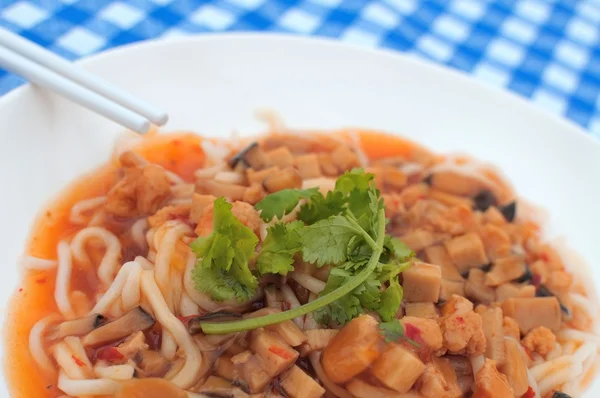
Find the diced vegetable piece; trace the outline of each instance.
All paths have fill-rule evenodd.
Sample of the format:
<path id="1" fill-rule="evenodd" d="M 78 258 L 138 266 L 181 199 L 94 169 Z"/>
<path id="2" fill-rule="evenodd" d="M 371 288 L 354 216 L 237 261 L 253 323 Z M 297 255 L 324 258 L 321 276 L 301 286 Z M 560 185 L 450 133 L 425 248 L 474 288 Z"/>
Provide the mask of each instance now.
<path id="1" fill-rule="evenodd" d="M 298 189 L 302 187 L 302 179 L 296 169 L 292 167 L 288 167 L 266 177 L 263 182 L 263 186 L 267 192 L 271 193 L 279 191 L 285 189 L 291 189 L 295 188 Z"/>
<path id="2" fill-rule="evenodd" d="M 119 318 L 102 326 L 87 334 L 82 340 L 83 346 L 96 346 L 115 341 L 141 330 L 145 330 L 151 327 L 155 323 L 155 319 L 140 307 L 138 307 Z"/>
<path id="3" fill-rule="evenodd" d="M 327 153 L 320 153 L 316 156 L 318 156 L 318 164 L 320 165 L 322 172 L 325 176 L 332 176 L 336 177 L 340 174 L 332 159 L 331 154 Z"/>
<path id="4" fill-rule="evenodd" d="M 503 215 L 497 207 L 489 207 L 484 213 L 484 220 L 489 223 L 499 226 L 507 225 L 506 224 L 507 222 Z"/>
<path id="5" fill-rule="evenodd" d="M 255 183 L 247 187 L 244 193 L 243 201 L 254 205 L 260 201 L 266 196 L 266 192 L 261 184 Z"/>
<path id="6" fill-rule="evenodd" d="M 449 236 L 445 234 L 434 233 L 430 231 L 422 229 L 414 229 L 399 238 L 413 251 L 418 252 L 426 248 L 426 247 L 440 243 L 446 239 Z"/>
<path id="7" fill-rule="evenodd" d="M 429 349 L 436 351 L 442 347 L 442 337 L 441 330 L 436 320 L 432 319 L 421 318 L 406 316 L 400 322 L 405 326 L 405 330 L 407 329 L 407 325 L 411 325 L 417 329 L 419 337 L 417 343 L 421 344 L 422 343 L 426 344 Z"/>
<path id="8" fill-rule="evenodd" d="M 535 298 L 509 298 L 503 302 L 502 307 L 504 314 L 515 319 L 522 333 L 525 334 L 531 330 L 539 326 L 543 326 L 555 332 L 559 331 L 561 324 L 561 310 L 559 302 L 556 297 L 537 297 Z"/>
<path id="9" fill-rule="evenodd" d="M 434 357 L 433 361 L 437 367 L 441 372 L 445 379 L 447 384 L 447 389 L 448 397 L 454 398 L 462 396 L 462 392 L 458 383 L 457 379 L 457 375 L 455 370 L 450 360 L 446 358 Z"/>
<path id="10" fill-rule="evenodd" d="M 382 168 L 384 184 L 393 190 L 399 190 L 403 188 L 407 185 L 408 179 L 407 175 L 403 172 L 393 167 L 387 167 L 383 169 Z"/>
<path id="11" fill-rule="evenodd" d="M 258 170 L 268 165 L 269 161 L 264 152 L 257 142 L 253 142 L 239 152 L 230 159 L 229 163 L 230 167 L 234 168 L 240 163 L 244 166 L 253 168 Z"/>
<path id="12" fill-rule="evenodd" d="M 213 203 L 216 197 L 212 195 L 205 195 L 194 193 L 193 195 L 190 216 L 191 221 L 195 223 L 199 222 L 205 209 Z"/>
<path id="13" fill-rule="evenodd" d="M 485 357 L 495 360 L 498 364 L 502 364 L 505 358 L 504 345 L 503 317 L 502 310 L 497 307 L 488 307 L 478 306 L 476 312 L 481 316 L 483 324 L 483 330 L 486 340 Z"/>
<path id="14" fill-rule="evenodd" d="M 173 398 L 186 398 L 188 397 L 187 393 L 167 380 L 158 378 L 142 379 L 134 379 L 136 378 L 122 382 L 121 387 L 115 395 L 115 398 L 162 398 L 166 397 Z"/>
<path id="15" fill-rule="evenodd" d="M 267 331 L 258 329 L 252 332 L 250 348 L 264 360 L 265 369 L 270 377 L 274 377 L 278 375 L 288 368 L 291 364 L 295 362 L 299 354 L 282 340 Z"/>
<path id="16" fill-rule="evenodd" d="M 475 386 L 473 398 L 514 398 L 514 391 L 508 382 L 507 377 L 499 372 L 496 367 L 495 361 L 486 358 L 483 367 L 475 376 Z"/>
<path id="17" fill-rule="evenodd" d="M 506 356 L 504 363 L 499 368 L 500 371 L 507 376 L 508 382 L 513 389 L 516 396 L 520 396 L 527 392 L 529 385 L 527 374 L 527 367 L 517 341 L 512 339 L 505 339 L 504 343 Z"/>
<path id="18" fill-rule="evenodd" d="M 292 398 L 317 398 L 322 397 L 325 393 L 325 389 L 314 379 L 307 374 L 297 366 L 293 365 L 287 372 L 282 375 L 280 383 L 287 394 Z"/>
<path id="19" fill-rule="evenodd" d="M 469 208 L 473 208 L 473 202 L 470 198 L 458 196 L 451 194 L 435 189 L 430 189 L 429 194 L 430 198 L 435 200 L 448 206 L 454 206 L 463 205 Z"/>
<path id="20" fill-rule="evenodd" d="M 425 370 L 417 382 L 417 387 L 422 396 L 429 398 L 447 397 L 448 398 L 460 398 L 462 395 L 460 388 L 458 384 L 456 375 L 448 360 L 436 357 L 431 362 L 427 364 Z"/>
<path id="21" fill-rule="evenodd" d="M 447 170 L 449 171 L 436 171 L 431 177 L 431 184 L 432 188 L 455 195 L 462 196 L 472 197 L 481 191 L 484 187 L 483 183 L 478 179 L 472 176 L 454 171 Z"/>
<path id="22" fill-rule="evenodd" d="M 491 286 L 497 286 L 502 284 L 520 278 L 526 271 L 525 260 L 522 256 L 514 255 L 508 257 L 502 258 L 495 261 L 490 271 L 486 276 L 486 285 Z"/>
<path id="23" fill-rule="evenodd" d="M 242 185 L 226 183 L 216 181 L 212 180 L 198 180 L 196 184 L 196 192 L 201 194 L 205 194 L 212 195 L 218 197 L 224 197 L 231 201 L 235 201 L 242 200 L 246 187 Z"/>
<path id="24" fill-rule="evenodd" d="M 496 259 L 509 256 L 511 252 L 511 241 L 508 233 L 498 226 L 491 223 L 488 223 L 483 226 L 479 232 L 482 240 L 484 244 L 487 256 L 492 261 L 496 260 Z"/>
<path id="25" fill-rule="evenodd" d="M 451 259 L 446 248 L 442 245 L 436 245 L 425 248 L 424 253 L 424 257 L 426 262 L 437 265 L 441 267 L 442 274 L 442 278 L 451 281 L 464 281 L 464 279 L 458 271 Z"/>
<path id="26" fill-rule="evenodd" d="M 267 371 L 265 361 L 259 356 L 255 354 L 251 356 L 249 360 L 245 362 L 242 368 L 242 374 L 243 378 L 247 383 L 251 393 L 257 393 L 263 391 L 272 378 Z"/>
<path id="27" fill-rule="evenodd" d="M 400 394 L 398 392 L 382 387 L 374 386 L 358 378 L 349 382 L 346 386 L 347 389 L 353 397 L 360 398 L 418 398 L 422 396 L 418 393 L 410 394 L 412 393 Z"/>
<path id="28" fill-rule="evenodd" d="M 511 337 L 518 341 L 520 338 L 520 331 L 519 327 L 517 323 L 513 318 L 507 316 L 503 316 L 503 327 L 504 335 L 510 337 Z"/>
<path id="29" fill-rule="evenodd" d="M 314 154 L 309 154 L 298 156 L 294 159 L 294 164 L 298 171 L 300 175 L 304 179 L 310 179 L 322 177 L 322 173 L 319 164 L 318 155 Z"/>
<path id="30" fill-rule="evenodd" d="M 495 301 L 496 297 L 495 290 L 485 284 L 486 273 L 479 269 L 473 268 L 469 270 L 469 275 L 465 285 L 465 294 L 469 299 L 486 304 L 490 304 L 491 302 Z"/>
<path id="31" fill-rule="evenodd" d="M 382 340 L 377 321 L 372 316 L 366 315 L 361 315 L 351 321 L 335 336 L 331 340 L 328 346 L 324 349 L 322 357 L 322 362 L 325 372 L 332 382 L 339 384 L 344 383 L 365 370 L 378 358 L 380 354 L 378 345 Z"/>
<path id="32" fill-rule="evenodd" d="M 359 159 L 355 152 L 350 149 L 347 145 L 339 145 L 331 154 L 331 159 L 333 163 L 337 168 L 341 172 L 348 171 L 354 168 L 361 166 Z"/>
<path id="33" fill-rule="evenodd" d="M 441 283 L 441 270 L 439 266 L 421 262 L 415 262 L 409 269 L 403 272 L 403 278 L 404 300 L 408 302 L 438 302 Z"/>
<path id="34" fill-rule="evenodd" d="M 171 363 L 164 358 L 160 353 L 150 350 L 141 350 L 136 355 L 134 359 L 137 365 L 136 368 L 136 376 L 139 378 L 145 378 L 162 377 L 167 373 L 171 366 Z"/>
<path id="35" fill-rule="evenodd" d="M 316 351 L 323 349 L 328 346 L 332 338 L 338 334 L 340 330 L 332 329 L 309 329 L 304 332 L 307 338 L 307 342 L 300 347 L 300 351 L 303 356 L 311 352 Z"/>
<path id="36" fill-rule="evenodd" d="M 299 346 L 307 340 L 305 333 L 291 320 L 286 320 L 286 321 L 273 325 L 267 327 L 267 329 L 275 333 L 280 337 L 288 344 L 293 347 Z"/>
<path id="37" fill-rule="evenodd" d="M 380 357 L 376 360 L 371 369 L 371 373 L 383 384 L 389 388 L 401 393 L 405 393 L 409 391 L 425 369 L 423 362 L 412 352 L 408 349 L 400 345 L 394 343 L 390 343 Z"/>
<path id="38" fill-rule="evenodd" d="M 200 392 L 211 392 L 215 390 L 232 389 L 232 385 L 231 382 L 220 377 L 211 375 L 205 381 L 200 388 Z"/>
<path id="39" fill-rule="evenodd" d="M 497 287 L 496 292 L 496 301 L 503 301 L 509 298 L 514 297 L 535 297 L 535 286 L 531 285 L 525 285 L 514 283 L 506 283 Z"/>
<path id="40" fill-rule="evenodd" d="M 522 341 L 522 345 L 530 351 L 538 353 L 544 357 L 550 353 L 554 349 L 556 345 L 556 337 L 552 331 L 547 328 L 542 326 L 538 326 L 527 333 L 527 334 Z"/>
<path id="41" fill-rule="evenodd" d="M 148 345 L 146 344 L 144 332 L 139 331 L 127 337 L 124 342 L 118 345 L 118 350 L 124 357 L 129 358 L 133 358 L 139 351 L 148 349 Z"/>
<path id="42" fill-rule="evenodd" d="M 481 238 L 475 232 L 470 232 L 449 240 L 444 243 L 447 250 L 453 262 L 456 266 L 460 273 L 467 272 L 470 268 L 482 266 L 489 263 Z"/>
<path id="43" fill-rule="evenodd" d="M 294 158 L 292 154 L 288 148 L 284 146 L 277 148 L 269 151 L 265 154 L 270 164 L 278 167 L 283 168 L 290 166 L 292 166 L 294 162 Z"/>
<path id="44" fill-rule="evenodd" d="M 215 364 L 215 373 L 219 376 L 225 379 L 230 380 L 234 380 L 235 366 L 230 357 L 225 355 L 221 355 L 217 360 Z"/>
<path id="45" fill-rule="evenodd" d="M 465 283 L 461 281 L 453 281 L 442 279 L 441 284 L 439 301 L 446 301 L 454 294 L 462 296 L 466 295 L 465 294 Z"/>
<path id="46" fill-rule="evenodd" d="M 415 303 L 406 303 L 405 308 L 406 316 L 423 318 L 432 319 L 438 319 L 439 315 L 435 305 L 431 302 L 419 302 Z"/>
<path id="47" fill-rule="evenodd" d="M 249 184 L 262 184 L 265 179 L 270 176 L 279 172 L 280 170 L 278 167 L 274 166 L 272 167 L 266 168 L 262 170 L 256 170 L 251 168 L 246 170 L 246 176 Z"/>

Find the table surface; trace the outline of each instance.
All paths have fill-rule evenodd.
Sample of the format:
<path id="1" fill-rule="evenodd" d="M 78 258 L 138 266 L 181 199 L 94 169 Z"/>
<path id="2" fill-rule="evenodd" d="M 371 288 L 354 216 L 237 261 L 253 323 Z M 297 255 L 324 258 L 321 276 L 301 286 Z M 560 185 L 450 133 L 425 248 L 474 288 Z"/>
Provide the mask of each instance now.
<path id="1" fill-rule="evenodd" d="M 487 3 L 482 0 L 421 1 L 401 0 L 170 0 L 26 0 L 20 1 L 0 0 L 0 25 L 22 35 L 67 58 L 74 59 L 123 44 L 154 38 L 228 31 L 261 31 L 284 32 L 333 38 L 369 47 L 382 47 L 410 53 L 466 72 L 492 85 L 505 88 L 530 99 L 540 106 L 572 120 L 600 139 L 600 1 L 563 1 L 554 3 L 549 1 L 505 0 Z M 22 79 L 0 69 L 0 95 L 22 84 Z"/>

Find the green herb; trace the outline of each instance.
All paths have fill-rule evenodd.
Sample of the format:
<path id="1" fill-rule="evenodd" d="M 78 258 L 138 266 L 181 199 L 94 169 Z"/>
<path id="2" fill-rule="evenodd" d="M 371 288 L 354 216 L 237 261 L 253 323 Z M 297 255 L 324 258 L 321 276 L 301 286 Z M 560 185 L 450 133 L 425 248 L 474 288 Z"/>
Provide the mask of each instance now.
<path id="1" fill-rule="evenodd" d="M 387 343 L 393 342 L 398 340 L 404 336 L 404 328 L 402 324 L 398 319 L 395 319 L 390 321 L 381 323 L 379 324 L 379 328 L 381 333 L 384 337 Z"/>
<path id="2" fill-rule="evenodd" d="M 309 201 L 301 207 L 298 213 L 298 219 L 305 222 L 306 224 L 310 225 L 327 218 L 342 213 L 346 205 L 346 199 L 344 193 L 337 191 L 329 191 L 325 197 L 319 192 L 311 197 Z"/>
<path id="3" fill-rule="evenodd" d="M 285 214 L 289 214 L 297 205 L 301 199 L 307 199 L 316 194 L 320 194 L 317 187 L 304 190 L 294 189 L 285 189 L 269 195 L 256 204 L 255 207 L 257 210 L 261 211 L 260 216 L 265 222 L 270 222 L 275 217 L 281 219 Z"/>
<path id="4" fill-rule="evenodd" d="M 383 321 L 390 321 L 394 319 L 400 307 L 403 295 L 403 291 L 402 287 L 399 283 L 397 276 L 391 280 L 386 290 L 381 294 L 380 299 L 380 305 L 377 310 Z"/>
<path id="5" fill-rule="evenodd" d="M 298 231 L 305 225 L 301 222 L 295 221 L 288 223 L 279 223 L 272 226 L 267 229 L 267 235 L 262 245 L 262 249 L 256 261 L 257 267 L 260 273 L 264 275 L 268 273 L 285 275 L 289 272 L 294 270 L 293 264 L 295 254 L 299 252 L 301 248 L 301 240 Z"/>
<path id="6" fill-rule="evenodd" d="M 249 260 L 254 254 L 258 239 L 252 230 L 241 223 L 231 212 L 232 205 L 223 198 L 219 198 L 214 201 L 213 218 L 213 231 L 209 236 L 197 238 L 190 246 L 198 259 L 192 274 L 196 289 L 209 294 L 216 301 L 228 300 L 234 297 L 240 302 L 250 299 L 253 295 L 258 285 L 257 280 L 248 267 Z"/>

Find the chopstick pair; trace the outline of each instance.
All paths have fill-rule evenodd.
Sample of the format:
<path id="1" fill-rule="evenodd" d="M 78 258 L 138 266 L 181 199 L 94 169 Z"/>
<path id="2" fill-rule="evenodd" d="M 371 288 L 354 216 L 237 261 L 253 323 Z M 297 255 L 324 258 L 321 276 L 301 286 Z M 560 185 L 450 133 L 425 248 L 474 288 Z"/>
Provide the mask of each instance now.
<path id="1" fill-rule="evenodd" d="M 161 126 L 167 122 L 168 117 L 167 113 L 121 89 L 103 80 L 79 66 L 66 60 L 34 43 L 0 27 L 0 66 L 16 74 L 20 75 L 34 84 L 47 88 L 104 116 L 128 128 L 141 133 L 147 132 L 150 128 L 152 123 Z"/>

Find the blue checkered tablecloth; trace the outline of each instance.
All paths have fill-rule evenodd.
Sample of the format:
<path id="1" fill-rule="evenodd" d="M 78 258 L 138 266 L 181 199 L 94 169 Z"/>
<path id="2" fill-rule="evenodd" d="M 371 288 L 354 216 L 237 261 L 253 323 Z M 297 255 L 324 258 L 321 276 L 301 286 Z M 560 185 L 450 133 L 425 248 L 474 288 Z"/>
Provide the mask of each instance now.
<path id="1" fill-rule="evenodd" d="M 405 0 L 186 0 L 0 0 L 0 25 L 20 34 L 70 59 L 74 59 L 115 46 L 151 38 L 225 31 L 271 31 L 330 37 L 370 47 L 380 46 L 412 53 L 467 72 L 490 84 L 507 88 L 558 114 L 562 115 L 585 127 L 600 138 L 600 0 L 580 1 L 505 0 L 493 2 L 478 0 L 421 1 Z M 0 69 L 0 95 L 23 83 L 21 79 Z"/>

